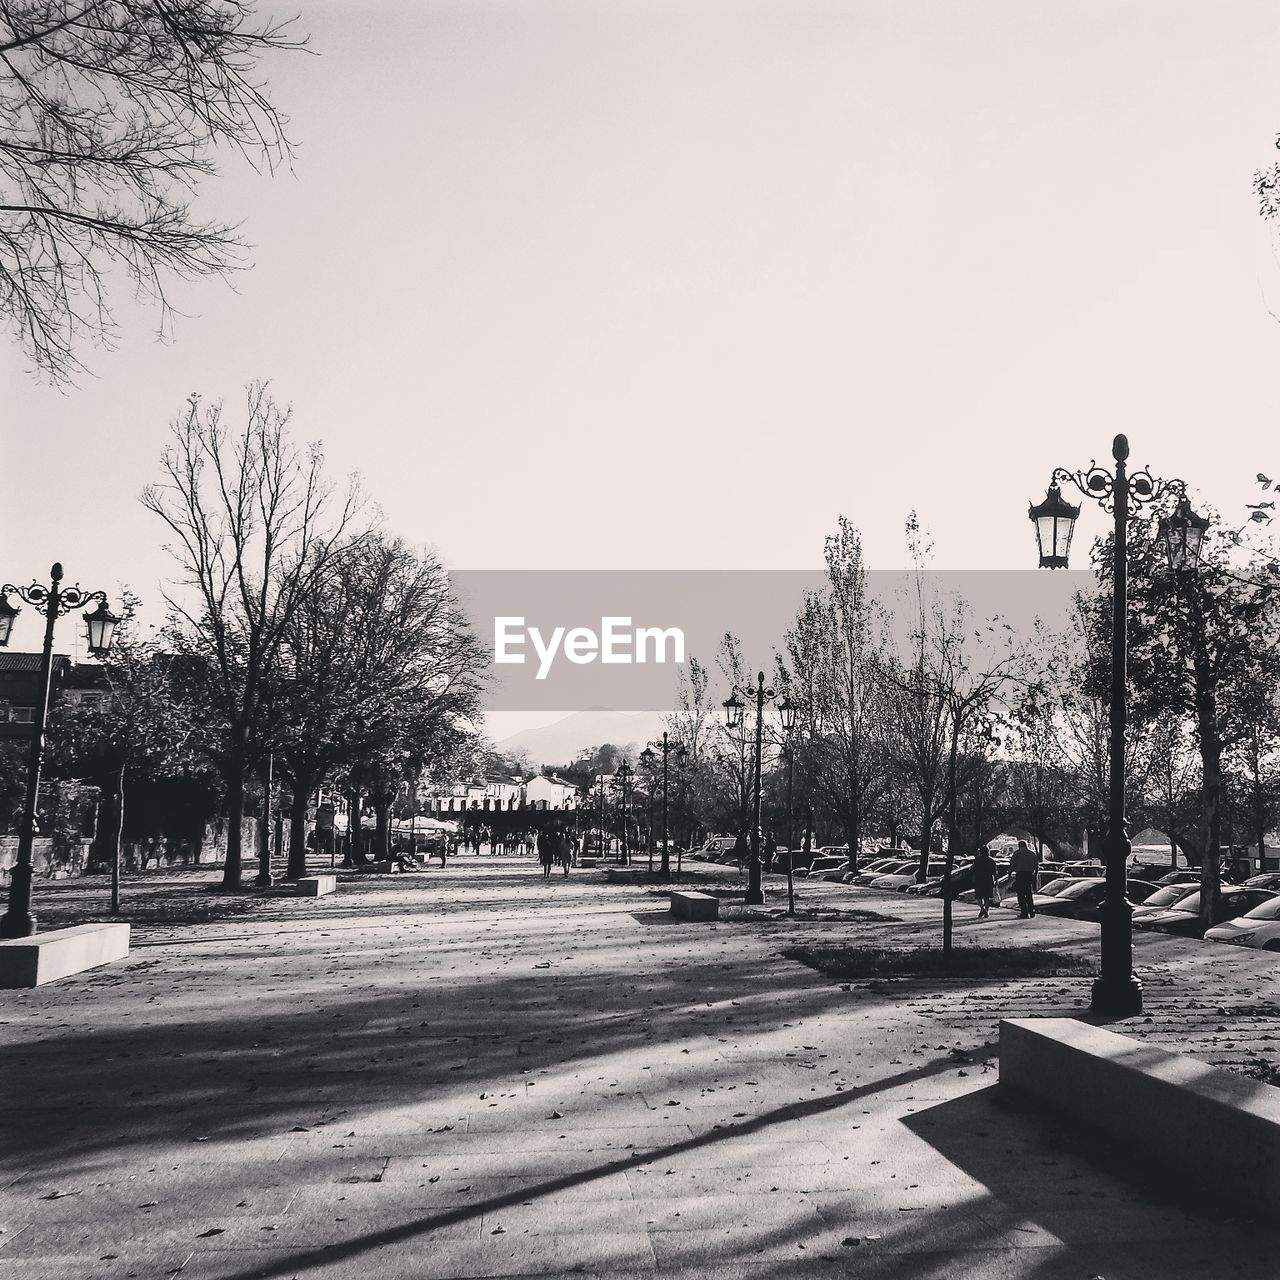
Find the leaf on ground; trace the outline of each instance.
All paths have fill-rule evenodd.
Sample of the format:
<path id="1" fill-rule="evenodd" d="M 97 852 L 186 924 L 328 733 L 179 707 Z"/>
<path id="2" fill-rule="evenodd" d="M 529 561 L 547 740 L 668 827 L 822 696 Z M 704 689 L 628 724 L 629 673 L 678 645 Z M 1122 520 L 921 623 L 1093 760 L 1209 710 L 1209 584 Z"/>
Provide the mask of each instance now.
<path id="1" fill-rule="evenodd" d="M 207 1238 L 222 1234 L 223 1234 L 225 1229 L 214 1227 L 216 1228 L 210 1228 L 205 1231 L 198 1234 L 197 1238 Z"/>

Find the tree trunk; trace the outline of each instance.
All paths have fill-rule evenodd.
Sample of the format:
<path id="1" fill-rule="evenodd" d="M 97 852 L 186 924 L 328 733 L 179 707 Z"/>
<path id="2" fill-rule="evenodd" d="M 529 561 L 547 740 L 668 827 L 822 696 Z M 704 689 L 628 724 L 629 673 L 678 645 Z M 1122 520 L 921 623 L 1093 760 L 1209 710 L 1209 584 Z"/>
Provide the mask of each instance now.
<path id="1" fill-rule="evenodd" d="M 391 856 L 390 825 L 390 806 L 384 796 L 374 796 L 374 805 L 376 821 L 374 845 L 376 860 L 383 861 L 389 860 Z"/>
<path id="2" fill-rule="evenodd" d="M 1215 920 L 1220 882 L 1221 804 L 1222 777 L 1221 772 L 1221 747 L 1213 720 L 1209 717 L 1202 721 L 1200 728 L 1202 766 L 1203 770 L 1201 797 L 1201 842 L 1202 846 L 1200 916 L 1210 926 Z"/>
<path id="3" fill-rule="evenodd" d="M 226 807 L 228 822 L 226 854 L 222 884 L 225 889 L 237 889 L 241 888 L 242 866 L 242 825 L 245 793 L 244 766 L 242 758 L 235 758 L 226 771 L 227 794 Z"/>
<path id="4" fill-rule="evenodd" d="M 114 789 L 112 809 L 112 827 L 109 845 L 111 861 L 111 914 L 120 914 L 120 888 L 124 807 L 124 783 L 125 763 L 122 763 L 114 778 Z"/>
<path id="5" fill-rule="evenodd" d="M 307 801 L 312 789 L 307 785 L 311 779 L 301 779 L 295 776 L 293 780 L 294 790 L 290 813 L 290 824 L 289 845 L 286 880 L 295 881 L 306 875 L 306 823 Z"/>
<path id="6" fill-rule="evenodd" d="M 349 865 L 360 867 L 367 866 L 369 860 L 365 852 L 361 822 L 362 794 L 357 788 L 350 793 L 349 802 L 348 835 Z"/>

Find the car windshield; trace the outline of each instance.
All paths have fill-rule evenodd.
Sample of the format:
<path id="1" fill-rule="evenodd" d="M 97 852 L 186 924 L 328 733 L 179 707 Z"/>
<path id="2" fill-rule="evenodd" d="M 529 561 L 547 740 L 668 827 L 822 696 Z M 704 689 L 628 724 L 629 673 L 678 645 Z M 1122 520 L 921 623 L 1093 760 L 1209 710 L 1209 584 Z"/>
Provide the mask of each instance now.
<path id="1" fill-rule="evenodd" d="M 1051 880 L 1042 887 L 1040 891 L 1043 894 L 1052 896 L 1060 893 L 1061 891 L 1074 882 L 1074 877 L 1062 876 Z"/>
<path id="2" fill-rule="evenodd" d="M 1245 918 L 1257 920 L 1267 920 L 1280 919 L 1280 895 L 1253 908 L 1245 913 Z"/>
<path id="3" fill-rule="evenodd" d="M 915 863 L 909 862 L 898 862 L 891 864 L 885 868 L 882 873 L 887 875 L 896 874 L 900 874 L 912 868 Z"/>
<path id="4" fill-rule="evenodd" d="M 1060 892 L 1057 896 L 1064 899 L 1073 899 L 1081 896 L 1102 883 L 1099 879 L 1085 879 L 1076 881 Z"/>
<path id="5" fill-rule="evenodd" d="M 1195 892 L 1194 887 L 1183 885 L 1169 885 L 1158 890 L 1147 898 L 1142 905 L 1147 906 L 1162 907 L 1171 905 Z"/>
<path id="6" fill-rule="evenodd" d="M 1200 909 L 1200 891 L 1195 891 L 1177 902 L 1176 907 L 1177 911 L 1183 911 L 1194 914 L 1198 914 Z"/>

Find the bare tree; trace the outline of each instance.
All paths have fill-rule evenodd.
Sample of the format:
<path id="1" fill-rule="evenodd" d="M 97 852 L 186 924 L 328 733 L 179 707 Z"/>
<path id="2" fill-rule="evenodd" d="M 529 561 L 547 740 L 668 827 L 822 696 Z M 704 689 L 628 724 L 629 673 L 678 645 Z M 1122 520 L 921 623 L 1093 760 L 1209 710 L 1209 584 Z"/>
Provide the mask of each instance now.
<path id="1" fill-rule="evenodd" d="M 317 444 L 300 451 L 288 434 L 290 411 L 277 405 L 263 383 L 248 387 L 243 424 L 233 429 L 227 424 L 220 401 L 204 409 L 194 396 L 173 427 L 173 440 L 162 456 L 163 480 L 143 491 L 142 503 L 162 519 L 174 537 L 169 549 L 182 566 L 185 593 L 168 593 L 171 644 L 188 659 L 186 669 L 210 712 L 208 750 L 227 786 L 228 826 L 225 887 L 239 887 L 241 874 L 241 823 L 246 775 L 270 743 L 267 697 L 277 686 L 285 637 L 304 601 L 319 589 L 340 559 L 363 543 L 354 526 L 365 504 L 354 477 L 340 494 L 323 476 L 323 452 Z"/>
<path id="2" fill-rule="evenodd" d="M 214 172 L 214 149 L 230 147 L 270 170 L 291 154 L 284 121 L 268 98 L 259 67 L 264 54 L 303 45 L 289 36 L 290 22 L 255 22 L 253 4 L 227 0 L 0 0 L 0 302 L 14 336 L 35 368 L 55 380 L 65 380 L 84 368 L 75 351 L 82 339 L 108 343 L 114 328 L 108 296 L 112 275 L 123 271 L 137 296 L 159 303 L 162 331 L 170 319 L 165 280 L 218 274 L 238 265 L 244 245 L 233 226 L 197 220 L 190 207 L 199 179 Z"/>
<path id="3" fill-rule="evenodd" d="M 808 594 L 786 638 L 782 677 L 810 735 L 804 754 L 806 777 L 822 808 L 840 825 L 848 845 L 850 870 L 856 870 L 861 840 L 870 817 L 883 798 L 888 776 L 886 744 L 888 703 L 880 660 L 881 641 L 875 634 L 878 613 L 868 594 L 860 534 L 844 516 L 840 518 L 838 532 L 827 537 L 824 550 L 828 580 L 825 591 Z"/>
<path id="4" fill-rule="evenodd" d="M 305 822 L 308 798 L 325 778 L 346 765 L 369 779 L 379 821 L 378 838 L 386 844 L 390 806 L 403 779 L 415 783 L 424 769 L 438 773 L 464 723 L 475 716 L 488 654 L 461 614 L 442 564 L 432 555 L 419 556 L 398 540 L 372 536 L 335 561 L 334 570 L 303 598 L 285 630 L 280 692 L 273 702 L 280 725 L 279 757 L 293 793 L 288 869 L 290 879 L 305 875 Z"/>

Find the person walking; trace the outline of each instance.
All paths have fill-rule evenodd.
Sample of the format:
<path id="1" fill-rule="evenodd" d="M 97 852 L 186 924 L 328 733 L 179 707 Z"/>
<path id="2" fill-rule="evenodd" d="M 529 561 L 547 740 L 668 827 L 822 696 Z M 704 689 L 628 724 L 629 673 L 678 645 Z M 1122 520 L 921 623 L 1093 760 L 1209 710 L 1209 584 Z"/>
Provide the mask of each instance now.
<path id="1" fill-rule="evenodd" d="M 983 845 L 977 852 L 974 864 L 973 878 L 975 897 L 980 907 L 979 918 L 987 918 L 995 895 L 996 879 L 996 869 L 988 847 Z"/>
<path id="2" fill-rule="evenodd" d="M 1011 867 L 1013 871 L 1020 918 L 1031 918 L 1035 916 L 1033 897 L 1035 890 L 1035 883 L 1039 865 L 1038 855 L 1027 844 L 1025 840 L 1020 840 L 1011 860 Z"/>
<path id="3" fill-rule="evenodd" d="M 735 841 L 732 852 L 737 864 L 737 868 L 740 874 L 749 855 L 749 847 L 745 834 L 740 832 Z"/>
<path id="4" fill-rule="evenodd" d="M 563 870 L 564 877 L 568 879 L 572 858 L 572 848 L 569 838 L 563 831 L 557 830 L 555 836 L 557 858 Z"/>
<path id="5" fill-rule="evenodd" d="M 547 829 L 538 834 L 537 841 L 538 854 L 542 867 L 544 880 L 550 878 L 553 864 L 555 859 L 554 836 L 552 832 Z"/>
<path id="6" fill-rule="evenodd" d="M 777 853 L 777 845 L 774 834 L 771 830 L 767 836 L 763 849 L 763 854 L 764 870 L 767 874 L 772 872 L 775 858 Z"/>

